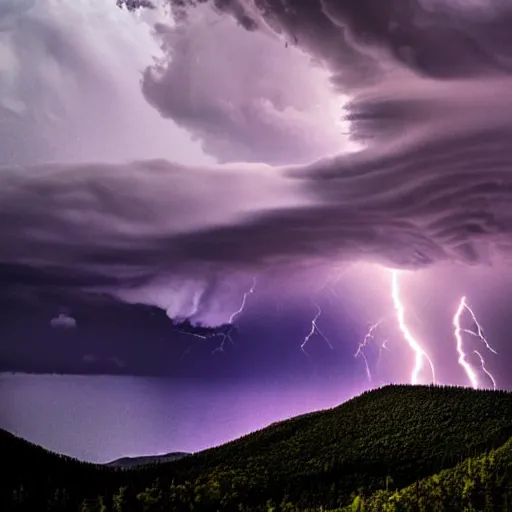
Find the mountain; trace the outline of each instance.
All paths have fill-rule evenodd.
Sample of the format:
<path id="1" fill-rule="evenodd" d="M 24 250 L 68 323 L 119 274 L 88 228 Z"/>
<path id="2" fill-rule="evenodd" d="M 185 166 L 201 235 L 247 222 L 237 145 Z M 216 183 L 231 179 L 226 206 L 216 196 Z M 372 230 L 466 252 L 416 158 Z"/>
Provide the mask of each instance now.
<path id="1" fill-rule="evenodd" d="M 453 468 L 445 470 L 398 491 L 381 489 L 365 499 L 355 497 L 353 502 L 340 512 L 353 512 L 359 503 L 364 512 L 381 512 L 388 510 L 418 510 L 418 503 L 420 509 L 436 511 L 491 511 L 508 512 L 512 510 L 511 476 L 512 470 L 512 438 L 503 445 L 481 456 L 466 459 Z"/>
<path id="2" fill-rule="evenodd" d="M 45 510 L 42 504 L 51 502 L 54 511 L 77 510 L 83 498 L 89 500 L 80 511 L 102 509 L 108 511 L 180 510 L 207 511 L 211 510 L 278 511 L 284 510 L 315 511 L 357 504 L 353 510 L 368 511 L 359 507 L 386 492 L 385 500 L 411 496 L 418 501 L 412 508 L 389 508 L 390 511 L 407 510 L 419 511 L 420 489 L 427 485 L 433 497 L 441 495 L 440 482 L 452 493 L 461 489 L 477 489 L 474 495 L 466 491 L 462 494 L 477 503 L 484 498 L 493 502 L 486 510 L 504 512 L 504 499 L 512 499 L 512 472 L 506 464 L 506 446 L 510 447 L 512 435 L 512 393 L 451 387 L 399 385 L 385 387 L 365 393 L 333 409 L 307 414 L 277 423 L 224 445 L 175 460 L 120 471 L 113 467 L 88 464 L 54 454 L 12 436 L 0 435 L 0 448 L 6 476 L 2 479 L 0 510 L 13 510 L 13 499 L 30 504 L 31 508 L 16 510 Z M 457 469 L 459 464 L 481 467 L 479 471 L 466 474 Z M 494 464 L 497 452 L 502 454 L 500 464 Z M 439 477 L 453 470 L 453 477 Z M 436 510 L 464 510 L 440 507 Z"/>
<path id="3" fill-rule="evenodd" d="M 120 458 L 106 464 L 105 466 L 121 468 L 131 468 L 146 465 L 168 462 L 178 460 L 186 456 L 190 455 L 190 453 L 182 452 L 172 452 L 167 454 L 150 456 L 128 457 Z"/>

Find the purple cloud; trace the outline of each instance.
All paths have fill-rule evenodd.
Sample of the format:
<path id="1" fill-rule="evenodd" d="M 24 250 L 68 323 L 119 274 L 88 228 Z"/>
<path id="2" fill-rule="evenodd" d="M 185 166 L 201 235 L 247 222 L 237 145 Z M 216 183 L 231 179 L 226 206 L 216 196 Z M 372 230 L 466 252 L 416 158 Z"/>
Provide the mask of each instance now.
<path id="1" fill-rule="evenodd" d="M 155 26 L 165 56 L 143 74 L 142 91 L 158 112 L 190 131 L 215 158 L 229 165 L 185 167 L 162 159 L 127 163 L 57 164 L 6 167 L 0 171 L 1 238 L 10 242 L 0 246 L 0 263 L 30 267 L 61 287 L 87 281 L 87 290 L 106 290 L 130 302 L 165 303 L 170 295 L 183 297 L 169 309 L 169 316 L 183 316 L 197 308 L 197 298 L 230 274 L 252 275 L 280 267 L 360 260 L 378 261 L 391 266 L 418 268 L 449 260 L 474 265 L 509 258 L 512 245 L 511 102 L 510 51 L 505 36 L 512 24 L 512 7 L 497 1 L 484 11 L 469 9 L 450 10 L 447 3 L 411 1 L 357 2 L 267 0 L 264 11 L 247 2 L 216 2 L 217 15 L 204 5 L 173 27 Z M 347 127 L 360 146 L 352 151 L 333 110 L 344 105 L 348 94 Z M 232 21 L 233 12 L 236 20 L 251 19 L 249 32 Z M 164 289 L 168 295 L 154 298 Z"/>

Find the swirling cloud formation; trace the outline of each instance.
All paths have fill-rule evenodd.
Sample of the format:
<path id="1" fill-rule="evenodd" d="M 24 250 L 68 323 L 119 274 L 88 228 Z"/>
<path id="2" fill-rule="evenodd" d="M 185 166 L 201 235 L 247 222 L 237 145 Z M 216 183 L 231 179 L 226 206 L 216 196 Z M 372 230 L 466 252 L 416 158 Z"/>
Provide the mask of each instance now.
<path id="1" fill-rule="evenodd" d="M 146 288 L 170 279 L 176 287 L 195 278 L 204 289 L 213 277 L 241 270 L 257 272 L 273 266 L 318 261 L 375 260 L 394 266 L 415 268 L 448 260 L 479 264 L 509 257 L 512 244 L 511 96 L 512 46 L 507 42 L 512 28 L 512 5 L 501 1 L 455 3 L 441 0 L 343 0 L 265 0 L 221 0 L 188 9 L 189 16 L 176 24 L 156 23 L 155 33 L 164 54 L 143 73 L 142 92 L 153 107 L 192 133 L 210 155 L 226 165 L 188 167 L 161 160 L 71 165 L 57 164 L 4 168 L 0 174 L 0 239 L 0 260 L 9 273 L 12 287 L 21 282 L 109 289 L 129 301 L 154 302 Z M 191 304 L 196 288 L 182 300 Z M 343 132 L 350 129 L 350 141 Z"/>

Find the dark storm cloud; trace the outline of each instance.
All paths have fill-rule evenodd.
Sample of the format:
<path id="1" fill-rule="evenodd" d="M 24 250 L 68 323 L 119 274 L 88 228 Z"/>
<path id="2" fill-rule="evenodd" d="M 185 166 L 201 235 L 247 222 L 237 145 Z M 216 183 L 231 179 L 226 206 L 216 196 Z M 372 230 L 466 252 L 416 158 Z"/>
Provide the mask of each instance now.
<path id="1" fill-rule="evenodd" d="M 0 281 L 4 284 L 2 293 L 19 293 L 20 288 L 52 289 L 81 288 L 112 290 L 123 288 L 129 301 L 155 303 L 168 310 L 172 316 L 184 316 L 195 308 L 195 295 L 200 292 L 207 298 L 212 295 L 210 288 L 218 273 L 225 273 L 233 260 L 230 245 L 237 244 L 238 233 L 224 246 L 217 244 L 209 248 L 209 231 L 250 223 L 253 215 L 308 204 L 299 192 L 300 183 L 280 175 L 268 166 L 250 165 L 197 169 L 187 168 L 164 161 L 146 161 L 127 164 L 99 164 L 75 165 L 49 164 L 31 168 L 2 168 L 0 172 L 0 214 L 1 218 L 0 239 L 9 241 L 0 247 Z M 206 242 L 201 254 L 194 255 L 185 241 L 191 233 L 204 234 Z M 142 285 L 163 278 L 161 285 L 171 297 L 154 298 L 159 294 L 149 290 L 137 292 Z M 259 252 L 245 263 L 253 267 L 261 263 L 267 252 Z M 171 300 L 172 296 L 181 294 L 183 299 Z M 130 296 L 132 288 L 136 290 L 135 296 Z"/>
<path id="2" fill-rule="evenodd" d="M 450 258 L 476 264 L 494 243 L 506 248 L 510 234 L 512 178 L 508 133 L 497 129 L 501 111 L 507 112 L 502 99 L 493 102 L 490 96 L 485 107 L 493 128 L 483 132 L 482 125 L 465 130 L 452 129 L 456 115 L 466 116 L 453 107 L 444 131 L 420 129 L 394 144 L 323 160 L 310 165 L 275 169 L 264 168 L 244 169 L 244 164 L 226 169 L 187 169 L 165 162 L 135 162 L 129 165 L 48 166 L 15 173 L 25 179 L 8 183 L 9 169 L 2 170 L 2 238 L 10 241 L 0 248 L 1 261 L 60 269 L 64 272 L 94 272 L 129 282 L 168 273 L 207 273 L 213 268 L 229 271 L 245 265 L 248 269 L 305 258 L 336 259 L 377 259 L 396 265 L 419 266 Z"/>
<path id="3" fill-rule="evenodd" d="M 329 68 L 333 85 L 340 91 L 353 96 L 348 117 L 352 122 L 351 130 L 355 138 L 371 139 L 405 129 L 408 120 L 417 118 L 417 110 L 424 113 L 432 107 L 419 97 L 394 96 L 400 91 L 428 79 L 446 83 L 456 80 L 508 76 L 512 68 L 510 29 L 512 25 L 512 7 L 501 1 L 460 3 L 443 0 L 386 0 L 382 1 L 320 0 L 262 0 L 202 1 L 229 15 L 253 17 L 252 31 L 255 25 L 263 33 L 271 31 L 306 52 Z M 281 133 L 272 133 L 278 126 L 266 127 L 262 121 L 266 113 L 259 100 L 265 97 L 256 85 L 268 75 L 268 70 L 254 64 L 251 80 L 245 81 L 245 102 L 233 100 L 228 106 L 222 99 L 233 80 L 228 77 L 221 88 L 208 80 L 201 80 L 196 68 L 214 65 L 204 59 L 193 60 L 192 56 L 202 56 L 200 33 L 192 21 L 174 29 L 157 29 L 168 57 L 145 72 L 142 88 L 151 103 L 165 116 L 172 116 L 195 133 L 216 156 L 232 160 L 232 154 L 224 155 L 220 147 L 211 147 L 211 139 L 224 130 L 227 138 L 234 144 L 250 140 L 256 148 L 252 154 L 244 153 L 237 155 L 239 161 L 248 156 L 251 161 L 269 158 L 269 163 L 291 163 L 281 160 L 271 161 L 273 143 L 297 142 Z M 230 67 L 230 76 L 243 69 L 244 63 L 251 66 L 259 60 L 252 48 L 238 48 L 233 44 L 226 48 L 213 45 L 220 52 L 216 64 Z M 281 59 L 282 91 L 287 85 L 287 60 L 292 60 L 290 55 Z M 237 118 L 246 122 L 250 134 L 242 130 L 241 122 L 236 126 L 234 122 Z M 260 52 L 270 61 L 272 53 L 260 47 Z M 228 25 L 218 26 L 218 32 L 234 29 Z M 186 2 L 169 0 L 171 4 L 182 6 Z M 191 91 L 198 87 L 201 93 L 196 96 Z M 196 13 L 196 8 L 189 8 L 188 13 Z M 244 56 L 235 58 L 237 52 Z"/>
<path id="4" fill-rule="evenodd" d="M 446 0 L 386 0 L 379 2 L 368 0 L 353 2 L 349 0 L 315 0 L 307 2 L 299 0 L 223 0 L 212 2 L 215 7 L 228 13 L 241 12 L 254 17 L 254 26 L 268 25 L 277 32 L 287 34 L 297 44 L 319 57 L 326 59 L 336 71 L 336 76 L 343 82 L 359 85 L 388 71 L 386 62 L 381 61 L 383 56 L 392 57 L 403 66 L 408 67 L 426 76 L 444 79 L 508 72 L 512 63 L 510 58 L 509 31 L 512 20 L 512 9 L 508 3 L 502 0 L 493 0 L 486 2 L 453 2 Z"/>
<path id="5" fill-rule="evenodd" d="M 249 4 L 222 2 L 228 13 L 235 6 L 254 18 L 259 30 L 280 32 L 330 69 L 333 85 L 351 95 L 349 114 L 354 136 L 366 143 L 359 151 L 321 159 L 311 164 L 275 167 L 243 163 L 215 168 L 185 168 L 165 161 L 135 162 L 125 165 L 96 164 L 76 166 L 50 165 L 29 169 L 3 169 L 0 173 L 0 237 L 10 243 L 0 246 L 0 262 L 91 276 L 88 287 L 103 286 L 105 277 L 115 278 L 118 284 L 109 288 L 131 301 L 154 301 L 146 292 L 118 290 L 169 276 L 176 278 L 173 291 L 188 277 L 197 279 L 203 290 L 212 276 L 244 269 L 255 273 L 271 266 L 309 261 L 376 260 L 396 266 L 419 267 L 450 259 L 474 265 L 510 255 L 512 220 L 512 134 L 509 63 L 512 46 L 506 44 L 512 9 L 495 1 L 487 11 L 450 10 L 443 2 L 362 1 L 284 2 L 268 1 L 261 17 Z M 232 148 L 248 160 L 283 161 L 272 142 L 275 133 L 269 124 L 268 140 L 258 131 L 263 125 L 257 109 L 237 111 L 238 103 L 210 108 L 209 75 L 205 74 L 196 100 L 180 105 L 185 89 L 177 80 L 181 56 L 177 53 L 176 68 L 151 69 L 144 76 L 143 90 L 157 108 L 188 126 L 220 158 L 230 161 Z M 162 33 L 169 52 L 182 48 L 179 32 Z M 241 124 L 227 122 L 226 111 L 235 119 L 245 112 Z M 244 82 L 248 99 L 253 99 L 250 80 Z M 257 127 L 239 128 L 255 119 Z M 279 140 L 299 140 L 284 135 Z M 229 152 L 220 141 L 229 141 Z M 212 136 L 218 126 L 220 139 Z M 177 306 L 173 314 L 184 312 Z"/>

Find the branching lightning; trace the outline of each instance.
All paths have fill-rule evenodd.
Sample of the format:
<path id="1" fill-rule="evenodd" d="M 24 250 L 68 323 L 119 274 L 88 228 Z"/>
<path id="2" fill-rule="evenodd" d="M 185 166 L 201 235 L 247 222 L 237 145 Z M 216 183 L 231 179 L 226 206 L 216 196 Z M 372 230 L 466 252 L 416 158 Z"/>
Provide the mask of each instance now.
<path id="1" fill-rule="evenodd" d="M 471 383 L 472 387 L 476 389 L 479 385 L 477 376 L 470 363 L 467 361 L 463 346 L 462 333 L 461 335 L 462 330 L 460 324 L 460 319 L 462 314 L 466 307 L 465 297 L 462 297 L 458 307 L 453 318 L 454 334 L 456 342 L 456 348 L 459 355 L 458 361 L 459 365 L 463 368 Z"/>
<path id="2" fill-rule="evenodd" d="M 494 354 L 498 354 L 490 345 L 485 337 L 483 329 L 477 319 L 473 311 L 466 302 L 464 299 L 464 304 L 465 308 L 470 314 L 475 325 L 477 329 L 476 332 L 472 330 L 466 329 L 463 331 L 474 336 L 480 339 L 485 346 L 487 350 L 488 350 Z"/>
<path id="3" fill-rule="evenodd" d="M 304 339 L 300 347 L 301 351 L 307 356 L 309 357 L 309 354 L 306 352 L 305 347 L 308 342 L 313 335 L 317 333 L 325 340 L 331 350 L 333 350 L 333 347 L 329 340 L 322 332 L 317 326 L 317 322 L 322 312 L 321 308 L 315 303 L 314 304 L 317 310 L 316 314 L 312 320 L 311 325 L 311 329 Z"/>
<path id="4" fill-rule="evenodd" d="M 204 334 L 181 328 L 176 329 L 179 333 L 198 338 L 202 340 L 208 340 L 212 338 L 221 338 L 221 343 L 212 351 L 212 355 L 218 353 L 223 352 L 225 347 L 226 341 L 230 341 L 234 346 L 235 344 L 231 336 L 234 328 L 233 322 L 243 311 L 245 307 L 247 299 L 250 294 L 254 293 L 256 285 L 256 277 L 253 277 L 253 282 L 251 288 L 244 293 L 240 307 L 229 318 L 229 322 L 222 327 L 227 328 L 227 331 L 223 330 L 223 332 L 207 332 Z M 189 354 L 191 350 L 187 349 L 181 358 L 181 360 Z M 194 303 L 194 314 L 198 308 L 197 299 Z M 191 323 L 187 321 L 180 324 L 181 325 L 188 322 L 189 328 Z"/>
<path id="5" fill-rule="evenodd" d="M 257 281 L 254 275 L 252 285 L 250 289 L 244 293 L 240 307 L 229 318 L 228 323 L 232 325 L 234 321 L 243 311 L 245 307 L 247 299 L 249 295 L 254 293 Z M 228 332 L 215 334 L 215 335 L 211 337 L 221 337 L 221 343 L 212 351 L 212 355 L 219 353 L 224 352 L 224 349 L 226 341 L 230 341 L 234 345 L 233 340 L 231 336 L 232 328 L 227 331 Z"/>
<path id="6" fill-rule="evenodd" d="M 219 346 L 218 346 L 212 351 L 212 355 L 213 355 L 220 352 L 224 352 L 224 350 L 225 342 L 228 340 L 234 345 L 233 339 L 231 337 L 231 331 L 230 329 L 227 333 L 219 334 L 214 337 L 221 336 L 222 340 Z"/>
<path id="7" fill-rule="evenodd" d="M 369 382 L 372 382 L 372 376 L 368 360 L 362 349 L 366 348 L 370 341 L 374 339 L 374 331 L 378 328 L 382 321 L 382 318 L 375 323 L 371 324 L 367 332 L 354 355 L 355 358 L 361 357 L 363 359 L 365 366 L 365 371 Z"/>
<path id="8" fill-rule="evenodd" d="M 392 270 L 392 288 L 391 293 L 394 307 L 399 328 L 404 338 L 415 354 L 415 364 L 411 376 L 411 384 L 417 384 L 418 382 L 419 375 L 424 365 L 424 360 L 426 359 L 430 367 L 432 375 L 432 381 L 435 382 L 435 371 L 433 363 L 423 348 L 410 331 L 405 318 L 405 309 L 400 296 L 399 279 L 399 272 L 396 270 Z"/>
<path id="9" fill-rule="evenodd" d="M 245 307 L 247 299 L 249 295 L 254 293 L 257 284 L 256 277 L 254 276 L 251 288 L 243 294 L 242 302 L 238 310 L 237 310 L 229 317 L 228 324 L 233 324 L 235 319 L 242 313 Z M 212 355 L 219 353 L 224 352 L 224 349 L 226 341 L 230 341 L 234 346 L 235 344 L 231 336 L 232 328 L 230 328 L 227 332 L 221 333 L 217 333 L 210 337 L 221 337 L 221 343 L 212 351 Z"/>
<path id="10" fill-rule="evenodd" d="M 488 376 L 492 383 L 494 391 L 495 390 L 497 389 L 496 379 L 493 376 L 486 368 L 484 359 L 480 352 L 476 350 L 472 351 L 477 355 L 480 361 L 482 371 Z"/>
<path id="11" fill-rule="evenodd" d="M 246 304 L 247 298 L 249 295 L 254 293 L 256 285 L 256 278 L 254 275 L 253 279 L 253 283 L 251 287 L 248 291 L 244 293 L 242 300 L 242 302 L 238 310 L 235 311 L 230 317 L 228 321 L 229 324 L 233 324 L 234 321 L 236 317 L 242 313 L 244 309 Z"/>
<path id="12" fill-rule="evenodd" d="M 485 346 L 488 350 L 495 354 L 497 353 L 490 345 L 484 335 L 483 330 L 471 308 L 467 304 L 465 295 L 460 300 L 458 307 L 453 318 L 454 333 L 457 351 L 459 355 L 458 363 L 464 370 L 473 388 L 478 389 L 481 385 L 477 372 L 467 360 L 467 355 L 464 350 L 462 333 L 467 333 L 479 339 Z M 469 329 L 461 328 L 461 318 L 464 311 L 468 311 L 476 327 L 476 331 Z M 482 371 L 488 376 L 492 383 L 495 390 L 496 388 L 496 382 L 493 376 L 487 369 L 485 365 L 485 360 L 479 351 L 472 350 L 479 358 Z"/>
<path id="13" fill-rule="evenodd" d="M 492 383 L 493 389 L 497 389 L 496 381 L 491 372 L 487 369 L 485 360 L 481 352 L 477 350 L 467 351 L 464 346 L 465 336 L 470 336 L 478 339 L 488 351 L 497 354 L 496 350 L 491 346 L 486 337 L 484 331 L 475 314 L 468 304 L 465 295 L 460 300 L 452 318 L 453 333 L 458 357 L 458 363 L 464 371 L 471 385 L 475 389 L 485 387 L 486 382 Z M 401 335 L 414 355 L 414 362 L 410 377 L 410 383 L 414 385 L 418 384 L 426 368 L 430 370 L 432 383 L 436 383 L 436 374 L 433 362 L 420 340 L 414 335 L 409 326 L 407 318 L 411 312 L 406 311 L 404 299 L 401 294 L 400 281 L 401 272 L 397 270 L 391 270 L 391 298 L 397 325 Z M 223 352 L 227 341 L 234 343 L 231 335 L 236 328 L 235 322 L 245 309 L 249 295 L 255 293 L 257 282 L 256 277 L 253 277 L 252 285 L 243 295 L 240 306 L 236 311 L 231 314 L 223 332 L 210 333 L 190 332 L 179 328 L 178 332 L 206 340 L 212 338 L 221 338 L 220 344 L 212 350 L 212 355 Z M 353 357 L 363 359 L 366 377 L 370 383 L 374 380 L 369 358 L 365 349 L 374 343 L 376 332 L 384 321 L 388 319 L 387 315 L 377 321 L 369 325 L 368 330 L 359 344 Z M 312 302 L 316 310 L 311 322 L 311 327 L 300 346 L 302 352 L 309 357 L 306 347 L 311 338 L 316 334 L 323 338 L 332 351 L 332 344 L 318 326 L 318 321 L 323 311 L 316 302 Z M 387 338 L 378 344 L 378 365 L 384 350 L 389 350 Z M 471 317 L 471 324 L 469 328 L 464 326 L 463 321 L 465 312 Z M 190 346 L 182 355 L 181 360 L 190 354 Z M 327 283 L 320 289 L 322 290 L 327 287 Z M 198 304 L 194 304 L 196 311 Z M 343 272 L 338 278 L 343 277 Z"/>
<path id="14" fill-rule="evenodd" d="M 361 357 L 363 359 L 365 366 L 365 371 L 369 382 L 372 382 L 372 375 L 370 369 L 369 363 L 367 358 L 364 352 L 359 352 L 359 354 L 355 356 L 357 357 Z"/>

